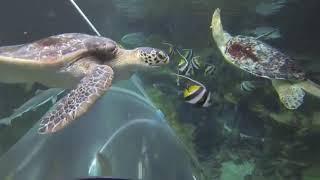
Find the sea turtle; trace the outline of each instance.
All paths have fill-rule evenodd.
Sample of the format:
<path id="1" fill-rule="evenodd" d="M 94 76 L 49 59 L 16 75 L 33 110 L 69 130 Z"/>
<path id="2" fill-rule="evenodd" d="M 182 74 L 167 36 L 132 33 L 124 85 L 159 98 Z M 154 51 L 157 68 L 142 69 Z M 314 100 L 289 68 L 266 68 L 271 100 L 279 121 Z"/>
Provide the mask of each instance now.
<path id="1" fill-rule="evenodd" d="M 128 78 L 136 69 L 150 69 L 169 62 L 169 56 L 162 50 L 149 47 L 140 47 L 130 50 L 123 49 L 114 41 L 109 38 L 78 33 L 65 33 L 44 38 L 30 43 L 19 45 L 0 47 L 0 82 L 7 83 L 40 83 L 49 87 L 55 87 L 68 89 L 72 89 L 69 93 L 57 102 L 41 119 L 38 131 L 41 134 L 53 133 L 63 128 L 88 111 L 93 104 L 108 90 L 111 85 L 114 78 L 118 80 Z"/>
<path id="2" fill-rule="evenodd" d="M 288 56 L 276 49 L 254 37 L 242 36 L 243 35 L 232 36 L 223 29 L 220 16 L 220 10 L 218 7 L 213 14 L 211 25 L 212 33 L 214 39 L 218 47 L 226 61 L 245 71 L 246 71 L 256 76 L 272 80 L 272 84 L 279 96 L 281 102 L 289 109 L 297 109 L 303 102 L 305 91 L 317 97 L 320 97 L 320 86 L 309 80 L 305 72 Z"/>

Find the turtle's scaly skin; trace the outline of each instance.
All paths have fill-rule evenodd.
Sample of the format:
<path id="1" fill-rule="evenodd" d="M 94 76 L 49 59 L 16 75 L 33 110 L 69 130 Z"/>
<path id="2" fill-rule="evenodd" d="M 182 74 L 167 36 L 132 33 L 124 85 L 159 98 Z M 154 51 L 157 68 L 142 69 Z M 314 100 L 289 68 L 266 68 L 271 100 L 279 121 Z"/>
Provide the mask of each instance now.
<path id="1" fill-rule="evenodd" d="M 108 38 L 76 33 L 69 33 L 48 37 L 28 44 L 3 47 L 0 48 L 0 82 L 9 83 L 30 83 L 37 82 L 52 87 L 72 89 L 66 96 L 61 99 L 41 119 L 39 131 L 40 134 L 52 133 L 62 129 L 88 111 L 92 106 L 110 87 L 115 75 L 119 78 L 125 73 L 128 78 L 136 69 L 152 67 L 169 63 L 169 56 L 161 50 L 149 47 L 141 47 L 131 50 L 127 50 L 122 48 L 115 42 Z"/>
<path id="2" fill-rule="evenodd" d="M 228 58 L 234 64 L 240 68 L 248 72 L 257 76 L 272 79 L 298 80 L 305 80 L 305 73 L 295 63 L 292 59 L 278 50 L 261 41 L 260 41 L 253 37 L 235 36 L 230 39 L 227 43 L 225 53 Z"/>

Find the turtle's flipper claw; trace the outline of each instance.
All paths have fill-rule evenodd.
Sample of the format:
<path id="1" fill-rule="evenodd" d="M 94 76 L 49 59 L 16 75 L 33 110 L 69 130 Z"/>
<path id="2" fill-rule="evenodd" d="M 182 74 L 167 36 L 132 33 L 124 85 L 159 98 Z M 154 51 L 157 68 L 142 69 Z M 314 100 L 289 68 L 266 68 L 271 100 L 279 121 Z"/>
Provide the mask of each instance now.
<path id="1" fill-rule="evenodd" d="M 98 65 L 93 68 L 91 73 L 88 74 L 81 80 L 79 85 L 60 100 L 43 116 L 40 123 L 40 128 L 38 129 L 38 133 L 43 134 L 53 133 L 63 128 L 71 122 L 87 112 L 90 107 L 108 90 L 112 83 L 113 75 L 113 70 L 109 66 L 103 65 Z"/>

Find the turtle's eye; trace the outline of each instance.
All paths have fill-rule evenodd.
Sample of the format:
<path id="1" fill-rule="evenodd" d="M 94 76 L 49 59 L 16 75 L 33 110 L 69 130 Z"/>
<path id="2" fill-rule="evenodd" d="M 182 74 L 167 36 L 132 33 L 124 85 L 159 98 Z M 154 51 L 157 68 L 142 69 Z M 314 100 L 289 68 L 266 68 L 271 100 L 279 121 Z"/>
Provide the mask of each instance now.
<path id="1" fill-rule="evenodd" d="M 160 53 L 159 51 L 158 56 L 160 59 L 165 59 L 165 55 L 161 52 Z"/>
<path id="2" fill-rule="evenodd" d="M 156 63 L 159 64 L 165 64 L 169 63 L 169 56 L 164 52 L 160 50 L 158 50 L 157 53 L 157 59 Z"/>

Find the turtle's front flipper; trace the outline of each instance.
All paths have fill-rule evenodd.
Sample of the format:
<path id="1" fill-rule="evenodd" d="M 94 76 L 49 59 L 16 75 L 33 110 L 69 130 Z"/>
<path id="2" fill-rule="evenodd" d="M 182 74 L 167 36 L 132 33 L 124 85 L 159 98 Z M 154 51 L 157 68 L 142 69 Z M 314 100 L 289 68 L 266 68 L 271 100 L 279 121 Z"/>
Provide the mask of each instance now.
<path id="1" fill-rule="evenodd" d="M 226 31 L 224 31 L 223 26 L 221 20 L 221 11 L 218 7 L 214 12 L 212 18 L 211 24 L 210 27 L 212 31 L 212 35 L 217 45 L 223 53 L 225 51 L 225 47 L 228 41 L 232 38 L 230 34 Z"/>
<path id="2" fill-rule="evenodd" d="M 212 33 L 213 37 L 219 48 L 227 43 L 224 37 L 224 32 L 223 27 L 221 21 L 220 13 L 220 9 L 218 7 L 214 12 L 213 17 L 212 15 L 212 20 L 210 28 L 212 29 Z"/>
<path id="3" fill-rule="evenodd" d="M 38 131 L 40 134 L 44 134 L 53 133 L 63 128 L 74 120 L 78 118 L 83 114 L 86 113 L 95 102 L 97 100 L 108 90 L 112 83 L 113 75 L 113 70 L 109 66 L 103 65 L 97 65 L 92 69 L 91 73 L 88 74 L 81 80 L 79 85 L 64 97 L 55 104 L 57 105 L 54 106 L 42 117 Z"/>

